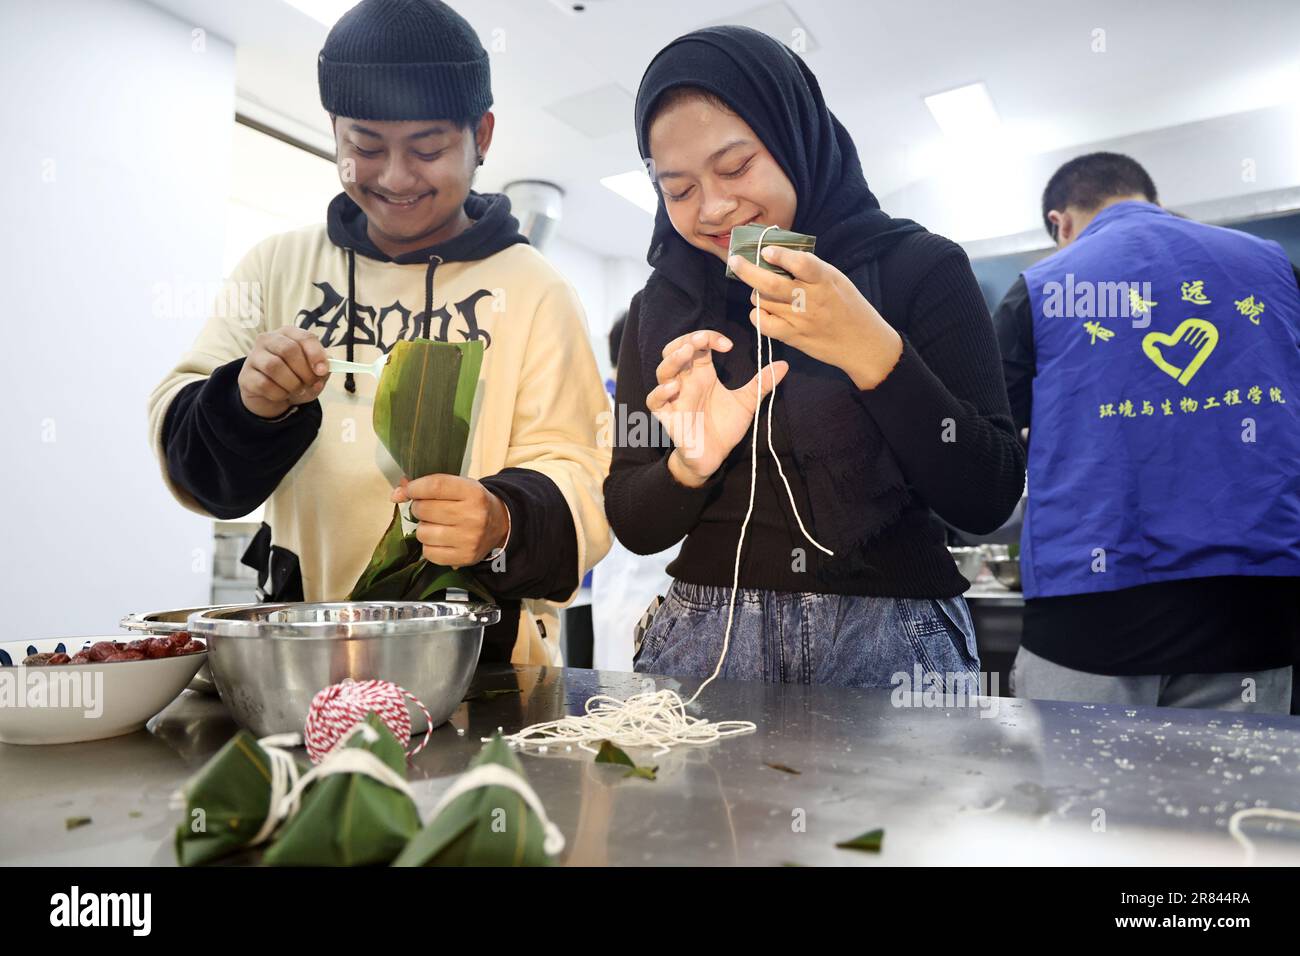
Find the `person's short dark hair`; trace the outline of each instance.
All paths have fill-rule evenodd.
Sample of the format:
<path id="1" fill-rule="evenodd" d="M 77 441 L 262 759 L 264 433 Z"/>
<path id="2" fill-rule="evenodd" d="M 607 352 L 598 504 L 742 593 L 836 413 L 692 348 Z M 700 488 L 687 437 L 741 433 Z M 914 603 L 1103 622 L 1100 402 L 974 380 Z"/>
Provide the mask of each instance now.
<path id="1" fill-rule="evenodd" d="M 625 309 L 615 320 L 610 330 L 608 338 L 610 353 L 611 366 L 617 371 L 618 361 L 622 338 L 628 314 Z"/>
<path id="2" fill-rule="evenodd" d="M 1097 210 L 1106 199 L 1116 196 L 1140 194 L 1149 202 L 1157 203 L 1157 191 L 1153 180 L 1144 168 L 1132 158 L 1122 154 L 1107 152 L 1097 152 L 1077 157 L 1062 165 L 1049 180 L 1042 195 L 1042 217 L 1047 232 L 1056 240 L 1056 229 L 1047 215 L 1053 210 L 1062 211 L 1069 205 L 1089 212 Z"/>

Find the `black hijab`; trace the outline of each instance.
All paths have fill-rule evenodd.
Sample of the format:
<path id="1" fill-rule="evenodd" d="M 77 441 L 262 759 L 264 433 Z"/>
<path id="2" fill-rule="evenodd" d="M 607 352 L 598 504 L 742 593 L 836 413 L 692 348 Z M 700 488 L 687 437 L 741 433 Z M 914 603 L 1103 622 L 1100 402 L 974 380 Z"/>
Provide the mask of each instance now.
<path id="1" fill-rule="evenodd" d="M 867 185 L 852 138 L 827 107 L 816 79 L 801 59 L 780 42 L 750 28 L 723 26 L 698 30 L 674 40 L 653 59 L 642 78 L 636 101 L 636 124 L 640 154 L 649 160 L 649 127 L 659 97 L 676 86 L 698 87 L 717 97 L 748 124 L 785 172 L 797 194 L 794 230 L 816 236 L 816 255 L 844 272 L 873 304 L 880 303 L 877 258 L 904 236 L 924 229 L 913 221 L 888 217 Z M 813 536 L 836 554 L 821 565 L 821 575 L 836 580 L 853 578 L 867 570 L 861 548 L 896 518 L 909 497 L 904 477 L 851 379 L 842 371 L 773 340 L 775 358 L 788 360 L 791 368 L 777 390 L 776 422 L 782 422 L 793 456 L 807 488 L 813 514 L 803 516 Z M 726 280 L 723 262 L 683 240 L 671 225 L 661 196 L 648 257 L 653 272 L 643 292 L 639 312 L 639 344 L 643 381 L 652 381 L 665 344 L 677 336 L 696 329 L 723 330 L 738 345 L 730 353 L 714 353 L 722 383 L 733 389 L 755 374 L 755 332 L 748 318 L 750 288 L 737 280 Z M 748 456 L 748 438 L 736 449 Z"/>

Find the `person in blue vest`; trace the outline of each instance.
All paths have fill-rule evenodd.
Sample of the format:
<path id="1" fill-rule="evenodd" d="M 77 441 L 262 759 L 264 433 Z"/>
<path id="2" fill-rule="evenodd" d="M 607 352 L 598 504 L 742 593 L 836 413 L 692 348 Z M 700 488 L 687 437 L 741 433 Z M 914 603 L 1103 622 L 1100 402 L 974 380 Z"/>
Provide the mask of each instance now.
<path id="1" fill-rule="evenodd" d="M 1285 713 L 1291 708 L 1292 670 L 1300 626 L 1300 277 L 1280 245 L 1234 230 L 1194 222 L 1161 208 L 1152 179 L 1137 161 L 1115 153 L 1092 153 L 1069 161 L 1050 178 L 1042 198 L 1043 219 L 1059 250 L 1024 271 L 995 314 L 1010 404 L 1018 428 L 1028 428 L 1028 496 L 1020 546 L 1025 604 L 1023 641 L 1010 676 L 1017 697 Z"/>

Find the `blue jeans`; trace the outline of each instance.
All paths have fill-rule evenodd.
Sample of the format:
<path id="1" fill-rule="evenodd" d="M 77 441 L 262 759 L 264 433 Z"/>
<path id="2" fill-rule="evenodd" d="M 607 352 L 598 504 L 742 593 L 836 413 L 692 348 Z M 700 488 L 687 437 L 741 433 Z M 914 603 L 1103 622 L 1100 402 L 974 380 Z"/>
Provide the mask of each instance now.
<path id="1" fill-rule="evenodd" d="M 719 679 L 872 687 L 891 687 L 895 673 L 913 675 L 915 664 L 928 674 L 972 674 L 978 680 L 979 660 L 971 618 L 964 598 L 916 599 L 742 589 L 737 592 L 729 651 Z M 731 588 L 695 585 L 675 580 L 652 620 L 634 662 L 635 671 L 704 678 L 712 674 L 721 653 Z"/>

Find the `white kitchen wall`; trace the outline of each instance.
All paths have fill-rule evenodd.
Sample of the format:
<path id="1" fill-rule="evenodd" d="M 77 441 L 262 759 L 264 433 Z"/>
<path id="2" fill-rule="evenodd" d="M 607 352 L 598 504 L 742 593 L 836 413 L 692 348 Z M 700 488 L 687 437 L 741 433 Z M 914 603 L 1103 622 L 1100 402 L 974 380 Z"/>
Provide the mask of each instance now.
<path id="1" fill-rule="evenodd" d="M 544 253 L 551 262 L 575 286 L 586 313 L 590 340 L 602 375 L 608 379 L 611 371 L 608 343 L 608 333 L 618 315 L 626 309 L 633 294 L 642 287 L 650 271 L 647 264 L 626 258 L 601 256 L 565 238 L 563 234 L 564 225 L 561 221 L 558 232 L 547 244 Z"/>
<path id="2" fill-rule="evenodd" d="M 9 406 L 3 417 L 5 536 L 0 573 L 6 605 L 23 609 L 0 620 L 0 639 L 114 632 L 123 613 L 206 602 L 210 584 L 212 522 L 181 509 L 164 490 L 147 438 L 146 397 L 196 333 L 221 268 L 233 114 L 235 61 L 232 45 L 140 0 L 44 0 L 0 5 L 0 88 L 0 124 L 6 132 L 4 194 L 8 225 L 0 237 L 11 364 L 4 373 Z"/>
<path id="3" fill-rule="evenodd" d="M 1295 207 L 1295 200 L 1284 195 L 1300 186 L 1300 91 L 1293 91 L 1293 100 L 1278 105 L 1036 154 L 997 153 L 982 156 L 971 150 L 955 151 L 943 170 L 880 198 L 883 206 L 890 214 L 916 219 L 930 229 L 962 243 L 973 257 L 1049 246 L 1039 207 L 1042 191 L 1053 172 L 1071 158 L 1102 149 L 1132 156 L 1152 174 L 1162 204 L 1201 219 L 1239 218 L 1281 211 L 1281 206 Z M 1281 201 L 1257 209 L 1256 198 L 1274 196 Z"/>
<path id="4" fill-rule="evenodd" d="M 621 258 L 609 259 L 606 269 L 606 293 L 610 311 L 610 323 L 627 309 L 633 296 L 643 288 L 651 270 L 643 257 L 639 259 Z M 608 349 L 606 344 L 603 355 L 608 359 Z M 647 246 L 649 229 L 647 225 Z"/>
<path id="5" fill-rule="evenodd" d="M 226 232 L 222 271 L 228 275 L 249 250 L 269 236 L 323 222 L 329 202 L 341 191 L 338 170 L 334 162 L 243 124 L 231 123 L 232 145 L 231 183 L 227 206 Z"/>

